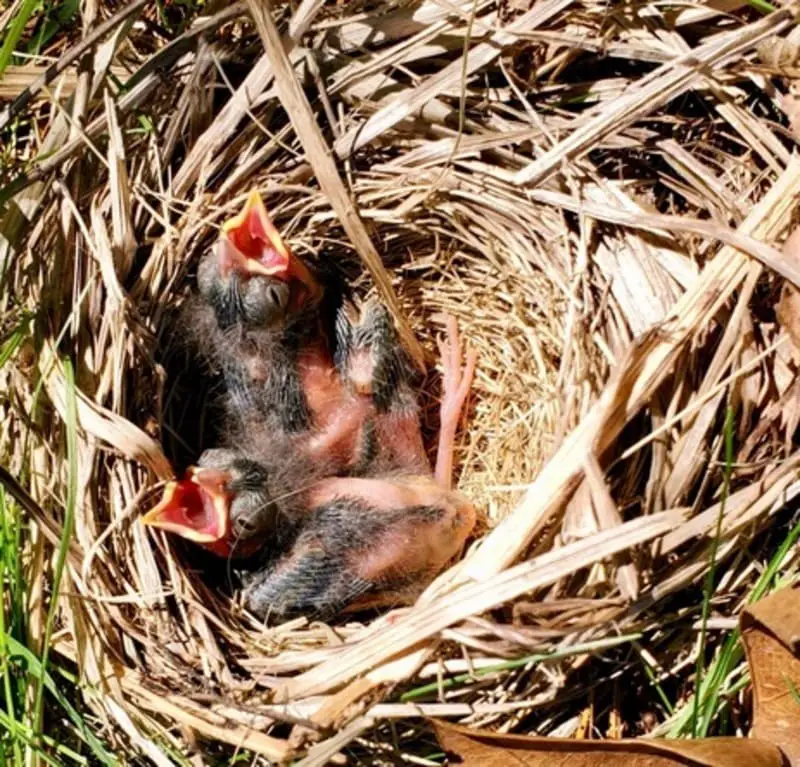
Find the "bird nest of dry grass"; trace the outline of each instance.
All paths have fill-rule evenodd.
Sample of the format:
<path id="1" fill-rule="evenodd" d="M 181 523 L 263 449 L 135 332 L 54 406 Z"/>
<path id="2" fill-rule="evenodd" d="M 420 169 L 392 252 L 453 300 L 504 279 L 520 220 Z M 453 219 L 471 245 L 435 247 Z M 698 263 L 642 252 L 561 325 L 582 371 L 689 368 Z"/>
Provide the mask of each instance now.
<path id="1" fill-rule="evenodd" d="M 790 230 L 800 183 L 792 79 L 798 75 L 792 4 L 771 12 L 745 5 L 609 6 L 588 0 L 330 5 L 308 0 L 267 14 L 258 2 L 208 10 L 168 33 L 148 3 L 84 10 L 83 31 L 49 70 L 15 67 L 3 126 L 16 125 L 16 174 L 5 189 L 0 258 L 4 275 L 1 455 L 31 497 L 19 499 L 30 526 L 23 538 L 31 641 L 76 664 L 83 696 L 112 744 L 160 763 L 199 742 L 226 744 L 276 762 L 302 757 L 304 765 L 321 764 L 343 752 L 356 762 L 438 764 L 424 718 L 439 716 L 498 729 L 546 734 L 684 732 L 698 655 L 715 664 L 734 617 L 756 590 L 796 576 L 791 504 L 800 456 L 796 443 L 798 383 L 791 310 L 800 267 L 796 251 L 775 249 Z M 444 313 L 454 314 L 480 362 L 458 451 L 459 485 L 484 519 L 462 560 L 440 576 L 415 605 L 359 622 L 261 624 L 239 607 L 226 569 L 136 522 L 163 482 L 207 447 L 214 426 L 213 380 L 199 371 L 176 331 L 175 315 L 193 288 L 194 269 L 224 220 L 256 186 L 285 238 L 300 256 L 335 265 L 362 294 L 377 291 L 422 350 L 430 371 L 423 402 L 435 402 L 437 381 L 430 353 Z M 723 709 L 746 731 L 740 661 L 734 657 L 708 706 L 712 732 Z M 64 574 L 53 590 L 57 543 L 66 537 Z M 57 606 L 52 631 L 45 620 L 50 602 Z"/>

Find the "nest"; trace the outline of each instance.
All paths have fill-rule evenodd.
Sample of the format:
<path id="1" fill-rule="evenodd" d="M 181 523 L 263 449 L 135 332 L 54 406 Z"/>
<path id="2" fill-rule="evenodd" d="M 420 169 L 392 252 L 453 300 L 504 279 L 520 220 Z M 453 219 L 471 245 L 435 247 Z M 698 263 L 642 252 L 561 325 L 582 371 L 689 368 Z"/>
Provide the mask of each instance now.
<path id="1" fill-rule="evenodd" d="M 84 700 L 113 747 L 164 763 L 168 752 L 222 743 L 279 762 L 305 754 L 304 765 L 321 764 L 341 752 L 370 765 L 409 755 L 420 764 L 434 764 L 426 716 L 506 730 L 574 735 L 590 702 L 597 701 L 589 729 L 686 734 L 691 672 L 754 592 L 796 575 L 790 498 L 796 490 L 797 362 L 793 330 L 797 259 L 770 246 L 788 234 L 800 181 L 800 163 L 793 154 L 796 103 L 783 78 L 796 76 L 791 14 L 686 8 L 669 17 L 650 4 L 615 14 L 591 2 L 441 4 L 422 0 L 388 6 L 303 4 L 259 17 L 258 32 L 240 4 L 196 18 L 168 42 L 153 34 L 154 15 L 135 2 L 112 17 L 96 47 L 68 46 L 65 55 L 88 52 L 83 68 L 42 84 L 15 72 L 34 100 L 25 107 L 35 122 L 18 148 L 18 161 L 39 157 L 12 186 L 2 225 L 3 317 L 2 456 L 32 497 L 20 506 L 31 643 L 75 664 Z M 258 187 L 284 237 L 301 257 L 336 265 L 361 295 L 397 296 L 398 318 L 429 353 L 449 312 L 480 358 L 471 404 L 458 449 L 459 488 L 480 510 L 483 520 L 464 557 L 436 580 L 416 605 L 360 622 L 261 624 L 239 607 L 226 570 L 192 549 L 136 523 L 165 481 L 208 446 L 215 418 L 214 380 L 198 370 L 175 325 L 199 259 L 251 188 Z M 331 201 L 330 183 L 346 193 L 381 260 L 372 264 Z M 719 710 L 738 710 L 740 665 L 735 659 L 723 672 L 708 727 L 720 727 Z M 302 113 L 277 73 L 282 55 L 296 71 L 318 125 L 293 130 Z M 307 134 L 332 147 L 340 175 L 319 187 L 324 164 Z M 262 47 L 274 25 L 303 41 L 283 54 Z M 426 415 L 435 410 L 437 378 L 433 371 L 422 392 Z M 673 712 L 664 702 L 664 692 L 684 705 Z"/>

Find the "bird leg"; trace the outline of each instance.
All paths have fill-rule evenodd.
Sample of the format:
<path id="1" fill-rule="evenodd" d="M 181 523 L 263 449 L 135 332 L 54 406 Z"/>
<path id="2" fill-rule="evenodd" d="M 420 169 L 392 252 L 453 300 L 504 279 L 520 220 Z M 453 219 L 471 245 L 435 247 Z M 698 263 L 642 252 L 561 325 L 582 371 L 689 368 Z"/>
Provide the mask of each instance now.
<path id="1" fill-rule="evenodd" d="M 448 315 L 446 319 L 446 338 L 437 340 L 443 366 L 442 381 L 442 398 L 440 406 L 440 430 L 435 471 L 436 481 L 446 489 L 450 489 L 452 485 L 453 457 L 457 427 L 472 383 L 477 357 L 475 350 L 467 349 L 465 363 L 462 369 L 462 350 L 455 317 Z"/>

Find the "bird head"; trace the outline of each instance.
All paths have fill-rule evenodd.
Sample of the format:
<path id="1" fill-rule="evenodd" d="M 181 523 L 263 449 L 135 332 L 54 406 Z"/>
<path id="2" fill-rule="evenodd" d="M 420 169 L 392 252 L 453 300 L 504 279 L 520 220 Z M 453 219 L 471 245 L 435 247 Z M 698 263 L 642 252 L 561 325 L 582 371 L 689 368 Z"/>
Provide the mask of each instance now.
<path id="1" fill-rule="evenodd" d="M 223 277 L 235 272 L 244 279 L 260 276 L 280 280 L 288 283 L 294 281 L 299 283 L 312 301 L 319 297 L 321 288 L 308 269 L 292 252 L 283 241 L 268 214 L 260 194 L 257 190 L 253 190 L 239 214 L 223 223 L 218 246 L 218 265 Z"/>

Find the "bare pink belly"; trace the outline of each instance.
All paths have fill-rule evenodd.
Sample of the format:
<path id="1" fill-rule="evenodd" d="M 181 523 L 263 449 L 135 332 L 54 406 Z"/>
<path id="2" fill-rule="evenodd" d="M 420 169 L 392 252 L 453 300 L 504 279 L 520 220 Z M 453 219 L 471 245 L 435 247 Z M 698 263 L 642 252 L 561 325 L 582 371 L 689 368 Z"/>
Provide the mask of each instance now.
<path id="1" fill-rule="evenodd" d="M 344 469 L 357 462 L 364 426 L 369 416 L 371 405 L 369 399 L 351 393 L 342 382 L 330 356 L 321 344 L 307 349 L 298 361 L 301 382 L 312 417 L 313 433 L 308 444 L 309 453 L 313 457 L 332 461 Z"/>

